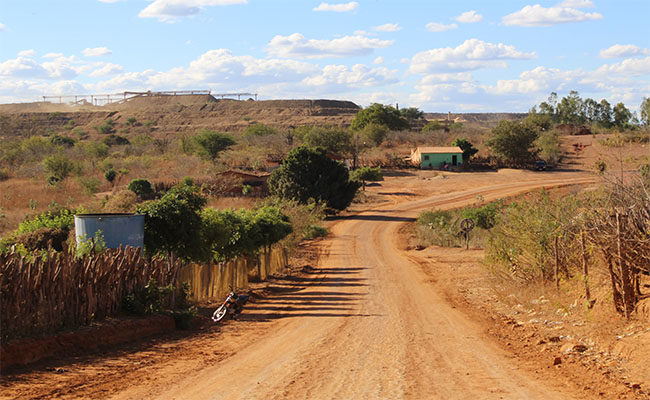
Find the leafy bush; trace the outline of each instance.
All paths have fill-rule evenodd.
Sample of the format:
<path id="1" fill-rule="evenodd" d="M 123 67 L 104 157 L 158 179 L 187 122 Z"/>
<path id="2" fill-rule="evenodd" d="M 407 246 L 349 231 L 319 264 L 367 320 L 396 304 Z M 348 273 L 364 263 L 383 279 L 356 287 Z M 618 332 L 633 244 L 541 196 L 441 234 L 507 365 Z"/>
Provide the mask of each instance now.
<path id="1" fill-rule="evenodd" d="M 199 155 L 214 161 L 218 158 L 219 154 L 223 151 L 234 145 L 235 141 L 229 135 L 209 130 L 205 130 L 194 136 L 193 140 L 197 147 Z"/>
<path id="2" fill-rule="evenodd" d="M 95 129 L 101 134 L 110 134 L 114 132 L 114 122 L 111 118 L 107 118 L 102 125 L 95 126 Z"/>
<path id="3" fill-rule="evenodd" d="M 93 141 L 88 143 L 83 143 L 83 149 L 87 156 L 92 158 L 99 159 L 105 158 L 108 154 L 109 147 L 105 144 L 100 142 Z"/>
<path id="4" fill-rule="evenodd" d="M 351 123 L 351 129 L 356 130 L 363 129 L 366 125 L 371 124 L 383 125 L 392 130 L 399 130 L 408 129 L 409 125 L 407 119 L 402 116 L 398 110 L 391 106 L 386 106 L 378 103 L 374 103 L 368 107 L 359 111 L 355 116 Z"/>
<path id="5" fill-rule="evenodd" d="M 496 127 L 492 129 L 491 135 L 486 143 L 496 157 L 500 159 L 504 163 L 515 166 L 522 166 L 535 158 L 537 151 L 534 144 L 538 137 L 538 132 L 530 127 L 517 121 L 501 120 Z"/>
<path id="6" fill-rule="evenodd" d="M 164 308 L 164 304 L 169 302 L 169 297 L 175 288 L 171 284 L 167 286 L 160 286 L 157 281 L 151 279 L 145 287 L 130 293 L 125 296 L 122 302 L 122 306 L 123 310 L 130 314 L 137 315 L 150 315 L 160 313 Z"/>
<path id="7" fill-rule="evenodd" d="M 180 184 L 169 190 L 161 199 L 146 202 L 136 207 L 136 212 L 145 215 L 145 249 L 153 255 L 163 252 L 175 252 L 179 257 L 190 260 L 202 259 L 205 252 L 203 248 L 200 234 L 202 223 L 200 211 L 206 203 L 206 199 L 199 192 L 199 188 L 193 185 Z"/>
<path id="8" fill-rule="evenodd" d="M 302 237 L 308 240 L 313 239 L 319 237 L 324 237 L 326 236 L 328 232 L 327 228 L 323 227 L 319 225 L 312 224 L 312 225 L 307 226 L 303 233 Z"/>
<path id="9" fill-rule="evenodd" d="M 366 181 L 383 181 L 383 175 L 379 167 L 374 168 L 370 167 L 362 167 L 355 170 L 350 173 L 350 179 L 357 181 L 362 181 L 363 190 L 365 190 Z"/>
<path id="10" fill-rule="evenodd" d="M 74 172 L 78 169 L 77 164 L 65 156 L 61 154 L 55 154 L 46 158 L 43 162 L 44 167 L 49 176 L 48 180 L 54 178 L 57 181 L 61 181 L 67 178 L 70 174 Z"/>
<path id="11" fill-rule="evenodd" d="M 458 245 L 458 214 L 451 211 L 445 210 L 434 210 L 421 213 L 417 220 L 417 233 L 419 241 L 427 245 L 448 246 L 448 247 Z"/>
<path id="12" fill-rule="evenodd" d="M 463 156 L 462 156 L 464 164 L 468 162 L 470 158 L 478 152 L 478 149 L 474 148 L 472 143 L 470 143 L 467 139 L 463 138 L 456 138 L 451 144 L 452 146 L 456 146 L 460 147 L 463 152 Z"/>
<path id="13" fill-rule="evenodd" d="M 81 185 L 83 188 L 83 192 L 88 195 L 96 193 L 99 191 L 99 187 L 100 183 L 99 179 L 92 177 L 87 178 L 83 177 L 79 177 L 78 180 Z"/>
<path id="14" fill-rule="evenodd" d="M 279 133 L 278 129 L 259 123 L 248 126 L 244 132 L 245 135 L 266 136 L 277 134 Z"/>
<path id="15" fill-rule="evenodd" d="M 350 181 L 347 168 L 340 163 L 327 157 L 324 149 L 311 149 L 304 147 L 298 147 L 290 152 L 280 167 L 273 172 L 268 183 L 271 194 L 287 199 L 294 199 L 303 204 L 307 204 L 312 199 L 317 202 L 321 202 L 331 209 L 336 210 L 343 210 L 350 204 L 359 186 L 358 182 Z"/>
<path id="16" fill-rule="evenodd" d="M 135 117 L 128 117 L 126 120 L 126 125 L 131 126 L 135 125 L 137 120 L 136 119 Z"/>
<path id="17" fill-rule="evenodd" d="M 359 132 L 360 134 L 366 142 L 371 143 L 376 146 L 381 145 L 385 139 L 388 132 L 388 128 L 384 125 L 373 123 L 367 123 Z"/>
<path id="18" fill-rule="evenodd" d="M 140 178 L 134 179 L 128 185 L 127 189 L 131 191 L 141 198 L 147 198 L 151 197 L 154 193 L 153 189 L 150 182 L 147 179 Z"/>
<path id="19" fill-rule="evenodd" d="M 75 211 L 65 208 L 56 209 L 56 208 L 34 216 L 28 217 L 22 222 L 19 225 L 15 233 L 19 234 L 33 232 L 41 228 L 71 230 L 74 226 L 74 215 Z M 83 212 L 83 210 L 76 210 L 79 212 Z"/>
<path id="20" fill-rule="evenodd" d="M 436 120 L 428 122 L 422 129 L 421 132 L 425 134 L 441 130 L 449 131 L 448 130 L 447 126 L 443 124 Z"/>
<path id="21" fill-rule="evenodd" d="M 349 151 L 351 144 L 351 136 L 349 132 L 343 129 L 335 128 L 310 127 L 300 129 L 299 134 L 306 146 L 313 147 L 319 147 L 324 149 L 329 152 L 336 154 L 342 154 Z"/>
<path id="22" fill-rule="evenodd" d="M 50 244 L 55 251 L 63 251 L 63 245 L 66 241 L 69 235 L 69 229 L 53 228 L 41 227 L 30 232 L 26 232 L 16 236 L 13 240 L 14 243 L 21 244 L 29 251 L 44 249 L 47 249 Z"/>
<path id="23" fill-rule="evenodd" d="M 114 181 L 117 176 L 117 172 L 111 167 L 107 169 L 104 174 L 104 178 L 109 182 L 111 183 Z"/>
<path id="24" fill-rule="evenodd" d="M 106 212 L 133 212 L 138 201 L 137 195 L 133 192 L 129 190 L 122 190 L 109 197 L 107 201 L 103 204 L 103 210 Z"/>
<path id="25" fill-rule="evenodd" d="M 461 217 L 465 219 L 470 219 L 475 223 L 475 227 L 488 230 L 495 226 L 498 214 L 503 208 L 503 201 L 494 201 L 496 202 L 491 202 L 479 207 L 472 207 L 464 208 L 461 212 Z"/>
<path id="26" fill-rule="evenodd" d="M 130 141 L 126 138 L 125 137 L 113 134 L 108 135 L 110 136 L 105 137 L 101 142 L 108 146 L 123 145 L 131 144 L 130 143 Z"/>
<path id="27" fill-rule="evenodd" d="M 57 135 L 53 135 L 55 136 L 50 137 L 50 142 L 55 145 L 70 148 L 74 146 L 77 141 L 75 139 L 65 136 Z"/>

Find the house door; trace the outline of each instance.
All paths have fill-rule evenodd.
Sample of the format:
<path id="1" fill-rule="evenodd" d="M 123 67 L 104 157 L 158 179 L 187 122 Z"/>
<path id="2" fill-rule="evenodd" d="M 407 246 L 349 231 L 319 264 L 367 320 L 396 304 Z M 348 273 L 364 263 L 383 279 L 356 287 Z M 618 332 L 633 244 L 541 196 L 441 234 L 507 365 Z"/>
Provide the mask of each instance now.
<path id="1" fill-rule="evenodd" d="M 455 166 L 456 166 L 458 162 L 457 157 L 457 155 L 452 155 L 452 165 Z"/>

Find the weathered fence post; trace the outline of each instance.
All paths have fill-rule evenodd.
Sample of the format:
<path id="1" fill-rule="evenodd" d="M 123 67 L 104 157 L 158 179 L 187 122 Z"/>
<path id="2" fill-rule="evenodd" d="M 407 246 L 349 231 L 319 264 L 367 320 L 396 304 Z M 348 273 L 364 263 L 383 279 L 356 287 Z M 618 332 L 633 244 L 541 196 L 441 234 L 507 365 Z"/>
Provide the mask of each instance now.
<path id="1" fill-rule="evenodd" d="M 634 307 L 634 293 L 630 283 L 630 274 L 629 267 L 623 258 L 623 254 L 621 232 L 621 223 L 620 214 L 616 211 L 617 244 L 617 250 L 618 260 L 621 272 L 621 277 L 623 294 L 623 298 L 625 317 L 629 319 Z"/>
<path id="2" fill-rule="evenodd" d="M 554 268 L 554 277 L 555 281 L 556 289 L 559 290 L 559 263 L 558 242 L 558 236 L 556 236 L 554 242 L 555 261 Z"/>
<path id="3" fill-rule="evenodd" d="M 585 240 L 584 230 L 581 230 L 581 247 L 582 255 L 583 273 L 583 277 L 588 308 L 591 308 L 592 304 L 591 303 L 589 283 L 588 282 L 589 278 L 587 258 Z"/>

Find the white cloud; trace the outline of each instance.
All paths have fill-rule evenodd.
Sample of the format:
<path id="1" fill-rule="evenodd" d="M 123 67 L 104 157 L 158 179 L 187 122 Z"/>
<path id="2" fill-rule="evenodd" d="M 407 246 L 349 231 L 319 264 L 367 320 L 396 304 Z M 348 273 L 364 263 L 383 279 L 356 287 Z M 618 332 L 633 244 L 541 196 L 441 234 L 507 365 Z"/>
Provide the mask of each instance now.
<path id="1" fill-rule="evenodd" d="M 83 55 L 87 57 L 95 57 L 104 56 L 112 54 L 112 51 L 110 50 L 106 47 L 97 47 L 95 48 L 87 48 L 82 51 Z"/>
<path id="2" fill-rule="evenodd" d="M 309 86 L 342 86 L 351 88 L 368 87 L 376 86 L 396 82 L 396 75 L 397 71 L 392 71 L 382 67 L 378 68 L 372 68 L 359 64 L 350 67 L 343 65 L 331 65 L 325 66 L 320 74 L 303 79 L 303 83 Z"/>
<path id="3" fill-rule="evenodd" d="M 480 22 L 483 18 L 482 14 L 477 14 L 476 11 L 472 10 L 463 13 L 459 16 L 454 19 L 457 21 L 463 23 L 475 23 Z"/>
<path id="4" fill-rule="evenodd" d="M 538 4 L 534 5 L 528 5 L 518 11 L 503 17 L 502 21 L 504 25 L 511 26 L 515 25 L 529 27 L 550 26 L 563 23 L 579 22 L 593 20 L 598 20 L 604 17 L 598 13 L 585 13 L 574 8 L 557 6 L 549 8 L 545 8 Z"/>
<path id="5" fill-rule="evenodd" d="M 595 6 L 591 0 L 565 0 L 563 1 L 556 6 L 558 7 L 579 8 L 591 8 Z"/>
<path id="6" fill-rule="evenodd" d="M 365 55 L 370 54 L 375 48 L 384 48 L 392 45 L 394 41 L 390 40 L 383 40 L 356 35 L 357 36 L 346 36 L 330 40 L 325 40 L 307 39 L 298 32 L 289 36 L 284 36 L 278 35 L 273 38 L 266 47 L 266 51 L 270 54 L 281 57 L 290 58 L 314 58 L 339 57 Z"/>
<path id="7" fill-rule="evenodd" d="M 5 25 L 1 23 L 0 24 L 0 31 L 4 31 L 5 29 Z"/>
<path id="8" fill-rule="evenodd" d="M 313 11 L 322 11 L 343 12 L 349 12 L 354 10 L 358 8 L 359 3 L 355 1 L 352 2 L 335 4 L 323 3 L 313 9 Z"/>
<path id="9" fill-rule="evenodd" d="M 500 43 L 496 44 L 485 42 L 478 39 L 469 39 L 455 48 L 439 48 L 421 52 L 415 54 L 411 60 L 409 71 L 413 73 L 426 73 L 452 71 L 458 72 L 475 70 L 486 68 L 504 68 L 508 66 L 505 60 L 520 59 L 530 59 L 536 57 L 535 53 L 527 53 L 519 51 L 513 46 Z"/>
<path id="10" fill-rule="evenodd" d="M 155 0 L 137 15 L 141 18 L 156 18 L 160 21 L 172 21 L 177 18 L 195 15 L 201 13 L 206 6 L 220 6 L 238 4 L 246 4 L 248 0 Z"/>
<path id="11" fill-rule="evenodd" d="M 394 23 L 389 23 L 385 24 L 373 27 L 373 30 L 380 32 L 394 32 L 398 31 L 402 29 L 398 24 Z"/>
<path id="12" fill-rule="evenodd" d="M 29 50 L 23 50 L 18 53 L 18 56 L 21 57 L 34 57 L 36 54 L 35 50 L 31 49 L 27 49 Z"/>
<path id="13" fill-rule="evenodd" d="M 432 32 L 441 32 L 453 29 L 457 29 L 458 25 L 454 23 L 446 25 L 439 23 L 431 22 L 426 25 L 426 29 Z"/>
<path id="14" fill-rule="evenodd" d="M 384 58 L 380 56 L 374 59 L 373 64 L 377 65 L 381 65 L 384 64 Z"/>
<path id="15" fill-rule="evenodd" d="M 630 44 L 626 45 L 617 44 L 605 49 L 601 50 L 599 54 L 601 58 L 620 58 L 634 56 L 639 55 L 650 54 L 650 49 L 643 49 L 635 45 Z"/>
<path id="16" fill-rule="evenodd" d="M 595 74 L 603 77 L 608 77 L 612 75 L 621 75 L 626 77 L 635 76 L 650 76 L 650 57 L 640 59 L 632 58 L 626 59 L 618 63 L 612 64 L 606 64 L 598 68 L 595 72 Z"/>
<path id="17" fill-rule="evenodd" d="M 102 77 L 106 76 L 115 75 L 122 72 L 124 68 L 120 65 L 111 63 L 100 63 L 99 67 L 88 74 L 88 76 L 93 77 Z"/>
<path id="18" fill-rule="evenodd" d="M 42 66 L 32 59 L 18 56 L 18 58 L 8 60 L 4 62 L 0 63 L 0 76 L 7 78 L 45 78 L 49 75 Z"/>
<path id="19" fill-rule="evenodd" d="M 61 53 L 45 53 L 47 54 L 43 55 L 43 58 L 56 58 L 63 57 L 63 54 Z"/>

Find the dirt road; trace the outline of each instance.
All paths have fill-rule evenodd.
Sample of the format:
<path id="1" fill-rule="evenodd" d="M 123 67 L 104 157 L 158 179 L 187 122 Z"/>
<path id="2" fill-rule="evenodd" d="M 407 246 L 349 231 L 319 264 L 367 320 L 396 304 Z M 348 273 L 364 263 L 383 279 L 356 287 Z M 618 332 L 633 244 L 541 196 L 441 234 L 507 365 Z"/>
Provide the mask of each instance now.
<path id="1" fill-rule="evenodd" d="M 494 344 L 480 324 L 449 303 L 414 262 L 410 261 L 398 240 L 397 230 L 404 222 L 412 220 L 420 210 L 431 207 L 450 208 L 474 202 L 477 195 L 489 200 L 525 192 L 540 187 L 585 182 L 585 177 L 545 175 L 534 181 L 502 183 L 485 187 L 420 198 L 414 201 L 391 202 L 359 214 L 341 218 L 330 226 L 332 237 L 324 242 L 318 267 L 309 274 L 277 281 L 271 289 L 275 294 L 248 306 L 240 321 L 229 323 L 225 330 L 168 346 L 168 357 L 148 362 L 145 355 L 111 361 L 71 375 L 68 381 L 62 380 L 57 391 L 50 391 L 48 397 L 108 397 L 118 399 L 158 398 L 163 399 L 341 399 L 345 398 L 480 399 L 551 399 L 588 398 L 576 388 L 539 381 L 532 372 L 523 370 L 517 360 Z M 13 387 L 17 394 L 29 392 Z"/>

